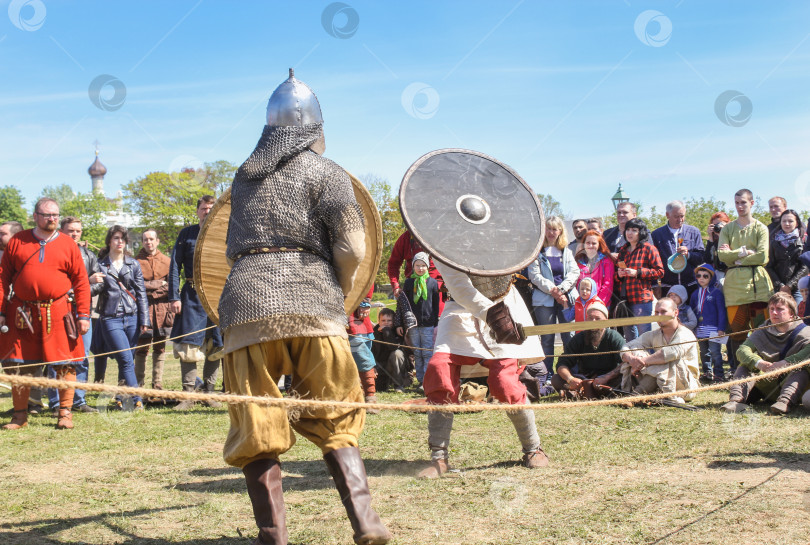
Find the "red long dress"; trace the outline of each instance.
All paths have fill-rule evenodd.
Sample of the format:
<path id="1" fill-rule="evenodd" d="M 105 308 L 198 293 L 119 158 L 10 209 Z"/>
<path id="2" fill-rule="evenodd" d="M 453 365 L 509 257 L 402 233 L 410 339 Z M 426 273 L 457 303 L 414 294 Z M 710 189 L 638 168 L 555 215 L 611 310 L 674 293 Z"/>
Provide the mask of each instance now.
<path id="1" fill-rule="evenodd" d="M 3 362 L 20 363 L 30 363 L 83 358 L 85 354 L 81 336 L 74 340 L 69 339 L 65 330 L 64 315 L 71 310 L 66 294 L 73 287 L 78 317 L 89 317 L 90 305 L 90 289 L 88 277 L 78 246 L 70 237 L 60 233 L 43 245 L 41 240 L 34 235 L 33 230 L 26 230 L 15 235 L 10 241 L 0 260 L 0 296 L 9 331 L 0 337 L 0 358 Z M 34 334 L 25 326 L 17 328 L 17 309 L 22 306 L 30 310 Z M 13 281 L 14 294 L 11 301 L 7 300 L 10 285 Z"/>

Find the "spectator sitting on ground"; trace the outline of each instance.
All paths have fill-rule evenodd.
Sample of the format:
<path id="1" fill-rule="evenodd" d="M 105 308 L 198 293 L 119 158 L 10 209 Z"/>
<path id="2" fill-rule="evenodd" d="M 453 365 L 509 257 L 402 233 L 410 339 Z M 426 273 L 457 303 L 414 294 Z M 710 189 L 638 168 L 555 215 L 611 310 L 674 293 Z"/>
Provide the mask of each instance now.
<path id="1" fill-rule="evenodd" d="M 797 309 L 795 301 L 788 293 L 776 292 L 768 301 L 769 320 L 764 324 L 773 326 L 754 331 L 737 351 L 738 367 L 733 379 L 741 379 L 764 372 L 774 371 L 802 361 L 810 357 L 810 329 L 800 321 L 796 321 Z M 806 368 L 801 368 L 785 376 L 783 375 L 735 385 L 729 388 L 729 402 L 721 407 L 725 412 L 736 413 L 745 411 L 750 404 L 760 400 L 775 401 L 769 409 L 769 413 L 778 415 L 785 414 L 794 406 L 799 403 L 810 382 L 810 376 Z"/>
<path id="2" fill-rule="evenodd" d="M 670 290 L 667 296 L 675 302 L 679 312 L 679 319 L 682 325 L 694 332 L 698 324 L 698 320 L 693 310 L 689 305 L 689 299 L 686 288 L 681 285 L 675 285 Z"/>
<path id="3" fill-rule="evenodd" d="M 680 324 L 678 317 L 678 309 L 673 300 L 666 297 L 658 301 L 655 308 L 655 316 L 671 316 L 671 320 L 660 322 L 659 329 L 646 332 L 639 337 L 628 342 L 622 354 L 622 389 L 627 391 L 631 390 L 640 394 L 649 394 L 658 392 L 674 394 L 678 391 L 698 388 L 699 361 L 696 338 L 690 330 Z M 694 399 L 696 393 L 692 392 L 681 397 L 674 395 L 671 399 L 678 402 Z"/>
<path id="4" fill-rule="evenodd" d="M 395 312 L 388 308 L 383 308 L 379 311 L 378 324 L 374 326 L 373 332 L 375 341 L 372 345 L 372 353 L 376 361 L 377 373 L 377 389 L 384 392 L 390 385 L 397 392 L 403 392 L 404 388 L 410 385 L 409 381 L 408 356 L 410 351 L 406 348 L 404 338 L 396 333 L 394 325 Z"/>
<path id="5" fill-rule="evenodd" d="M 552 386 L 559 392 L 580 390 L 584 381 L 593 380 L 592 386 L 603 386 L 618 387 L 621 379 L 620 366 L 622 362 L 619 352 L 624 344 L 624 340 L 619 333 L 611 329 L 597 329 L 578 332 L 571 339 L 562 354 L 569 355 L 560 359 L 556 371 L 552 378 Z M 586 315 L 588 321 L 608 320 L 608 311 L 605 305 L 600 302 L 589 304 Z M 602 352 L 613 352 L 608 354 L 591 355 Z M 584 389 L 586 398 L 588 390 Z"/>

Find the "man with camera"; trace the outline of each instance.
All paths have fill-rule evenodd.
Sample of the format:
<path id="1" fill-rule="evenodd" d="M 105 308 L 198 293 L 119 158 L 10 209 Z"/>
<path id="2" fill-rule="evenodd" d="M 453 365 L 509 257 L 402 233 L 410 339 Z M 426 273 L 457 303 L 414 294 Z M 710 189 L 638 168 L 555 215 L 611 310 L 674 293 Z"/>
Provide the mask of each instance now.
<path id="1" fill-rule="evenodd" d="M 674 270 L 669 266 L 664 267 L 664 275 L 660 284 L 662 289 L 659 297 L 666 295 L 672 286 L 681 285 L 686 288 L 689 296 L 698 288 L 693 269 L 704 262 L 704 244 L 699 229 L 685 223 L 686 208 L 682 201 L 676 200 L 666 204 L 666 211 L 667 223 L 651 233 L 652 241 L 659 253 L 663 263 L 668 263 L 671 256 L 678 254 L 683 257 L 684 268 L 678 272 L 679 267 Z"/>

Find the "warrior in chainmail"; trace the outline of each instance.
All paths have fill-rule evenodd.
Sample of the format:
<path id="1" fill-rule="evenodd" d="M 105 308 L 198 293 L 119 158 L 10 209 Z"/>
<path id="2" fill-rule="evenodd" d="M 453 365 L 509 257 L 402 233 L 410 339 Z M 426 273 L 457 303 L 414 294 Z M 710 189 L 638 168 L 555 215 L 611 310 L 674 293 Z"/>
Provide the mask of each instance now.
<path id="1" fill-rule="evenodd" d="M 280 377 L 291 373 L 293 390 L 302 398 L 363 402 L 363 393 L 347 339 L 343 296 L 350 291 L 357 267 L 365 254 L 363 214 L 353 195 L 351 180 L 342 168 L 320 155 L 324 151 L 323 122 L 316 96 L 290 72 L 290 77 L 275 90 L 268 103 L 267 124 L 254 151 L 236 172 L 231 195 L 232 208 L 227 238 L 227 256 L 234 263 L 219 302 L 220 323 L 224 337 L 226 381 L 236 394 L 281 397 L 277 384 Z M 260 535 L 253 544 L 287 544 L 287 534 L 279 457 L 294 445 L 293 429 L 321 448 L 353 528 L 355 544 L 385 544 L 392 537 L 372 508 L 365 470 L 358 448 L 358 437 L 364 425 L 365 410 L 340 408 L 306 409 L 293 422 L 283 408 L 246 405 L 229 405 L 231 425 L 224 449 L 225 462 L 243 469 Z"/>

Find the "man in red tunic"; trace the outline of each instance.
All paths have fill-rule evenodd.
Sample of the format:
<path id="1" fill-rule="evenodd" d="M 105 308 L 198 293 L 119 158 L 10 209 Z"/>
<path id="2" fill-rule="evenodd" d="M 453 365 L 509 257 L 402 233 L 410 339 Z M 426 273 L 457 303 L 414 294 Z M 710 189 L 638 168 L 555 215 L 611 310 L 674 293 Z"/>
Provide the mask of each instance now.
<path id="1" fill-rule="evenodd" d="M 90 292 L 88 277 L 77 245 L 71 238 L 59 233 L 59 205 L 54 199 L 43 198 L 36 202 L 34 216 L 36 228 L 17 233 L 9 242 L 0 260 L 0 328 L 8 323 L 8 331 L 2 340 L 2 364 L 7 373 L 33 375 L 36 367 L 29 364 L 44 362 L 66 362 L 56 366 L 58 379 L 76 381 L 75 367 L 68 360 L 80 361 L 85 357 L 81 335 L 89 330 Z M 19 429 L 27 425 L 27 408 L 30 386 L 13 387 L 12 395 L 14 407 L 12 420 L 3 429 Z M 57 429 L 73 429 L 71 409 L 73 401 L 74 389 L 59 391 L 60 405 Z M 72 339 L 68 336 L 64 316 L 73 312 L 74 303 L 78 337 Z M 75 303 L 68 299 L 71 292 Z"/>

